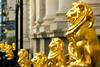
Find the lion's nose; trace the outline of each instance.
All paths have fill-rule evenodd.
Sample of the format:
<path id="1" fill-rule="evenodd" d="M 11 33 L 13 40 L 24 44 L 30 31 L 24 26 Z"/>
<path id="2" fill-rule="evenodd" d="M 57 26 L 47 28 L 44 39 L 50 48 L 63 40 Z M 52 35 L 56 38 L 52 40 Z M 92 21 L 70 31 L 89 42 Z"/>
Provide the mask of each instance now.
<path id="1" fill-rule="evenodd" d="M 70 19 L 71 17 L 71 15 L 69 14 L 67 14 L 67 19 Z"/>

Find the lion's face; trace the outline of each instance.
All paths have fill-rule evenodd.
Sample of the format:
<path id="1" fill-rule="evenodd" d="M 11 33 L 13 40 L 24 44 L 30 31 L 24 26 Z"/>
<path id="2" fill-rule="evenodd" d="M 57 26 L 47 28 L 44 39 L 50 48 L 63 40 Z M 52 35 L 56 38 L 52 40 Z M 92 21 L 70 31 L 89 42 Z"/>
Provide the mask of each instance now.
<path id="1" fill-rule="evenodd" d="M 79 2 L 75 2 L 74 4 L 73 2 L 72 8 L 66 13 L 67 19 L 73 26 L 76 22 L 77 21 L 75 20 L 80 21 L 76 19 L 80 19 L 79 18 L 81 19 L 81 16 L 84 15 L 85 15 L 86 11 L 85 12 L 86 4 L 85 3 Z"/>
<path id="2" fill-rule="evenodd" d="M 67 20 L 73 24 L 75 23 L 73 22 L 77 19 L 75 18 L 78 18 L 79 13 L 79 9 L 78 6 L 74 6 L 67 12 L 66 16 L 67 14 Z"/>
<path id="3" fill-rule="evenodd" d="M 41 53 L 35 53 L 34 58 L 30 61 L 35 65 L 39 65 L 47 62 L 47 59 L 45 55 Z"/>
<path id="4" fill-rule="evenodd" d="M 49 46 L 49 47 L 51 51 L 56 52 L 58 50 L 60 42 L 59 44 L 59 41 L 52 41 Z"/>
<path id="5" fill-rule="evenodd" d="M 53 38 L 49 45 L 50 53 L 49 51 L 48 59 L 54 58 L 61 53 L 62 50 L 64 45 L 62 40 L 58 38 Z"/>
<path id="6" fill-rule="evenodd" d="M 26 49 L 22 49 L 18 52 L 18 56 L 21 57 L 27 57 L 28 55 L 28 51 Z"/>

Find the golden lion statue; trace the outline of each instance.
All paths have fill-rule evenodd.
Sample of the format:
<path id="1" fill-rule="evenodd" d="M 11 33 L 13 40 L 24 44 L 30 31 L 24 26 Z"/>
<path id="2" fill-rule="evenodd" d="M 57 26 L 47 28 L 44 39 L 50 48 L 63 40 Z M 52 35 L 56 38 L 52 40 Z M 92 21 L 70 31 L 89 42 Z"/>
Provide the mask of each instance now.
<path id="1" fill-rule="evenodd" d="M 18 62 L 20 66 L 21 67 L 31 67 L 31 66 L 30 62 L 28 58 L 29 58 L 28 53 L 29 52 L 25 49 L 21 49 L 18 53 L 18 58 L 19 56 Z"/>
<path id="2" fill-rule="evenodd" d="M 64 52 L 64 42 L 59 38 L 52 38 L 52 40 L 49 45 L 50 53 L 49 51 L 48 58 L 48 63 L 49 61 L 48 65 L 51 67 L 65 67 L 65 63 Z"/>
<path id="3" fill-rule="evenodd" d="M 35 53 L 34 57 L 31 61 L 34 66 L 35 67 L 47 67 L 47 62 L 48 64 L 47 60 L 47 56 L 46 58 L 45 54 L 41 53 Z"/>
<path id="4" fill-rule="evenodd" d="M 91 66 L 95 67 L 92 65 L 94 61 L 94 63 L 96 63 L 100 62 L 100 45 L 96 35 L 96 33 L 93 27 L 94 21 L 94 17 L 92 9 L 88 4 L 80 1 L 76 2 L 74 2 L 72 8 L 66 13 L 67 19 L 70 23 L 70 26 L 67 31 L 66 36 L 69 42 L 68 48 L 69 60 L 70 60 L 69 67 L 93 67 Z"/>
<path id="5" fill-rule="evenodd" d="M 0 46 L 1 51 L 6 53 L 6 55 L 5 55 L 7 58 L 7 60 L 10 60 L 14 58 L 14 53 L 13 52 L 16 48 L 16 44 L 14 43 L 11 45 L 6 42 L 5 43 L 1 43 Z"/>

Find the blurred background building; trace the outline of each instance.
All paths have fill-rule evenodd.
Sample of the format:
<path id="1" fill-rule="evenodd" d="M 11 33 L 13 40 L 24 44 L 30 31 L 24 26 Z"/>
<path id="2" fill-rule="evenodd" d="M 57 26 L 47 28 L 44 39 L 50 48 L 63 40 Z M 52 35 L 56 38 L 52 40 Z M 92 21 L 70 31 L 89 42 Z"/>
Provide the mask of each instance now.
<path id="1" fill-rule="evenodd" d="M 67 11 L 71 8 L 73 2 L 77 1 L 79 0 L 0 0 L 0 32 L 0 39 L 5 36 L 1 34 L 6 34 L 6 40 L 10 40 L 15 41 L 15 38 L 17 38 L 15 34 L 16 24 L 18 24 L 18 30 L 17 28 L 18 38 L 18 44 L 17 44 L 19 49 L 22 48 L 28 49 L 31 54 L 34 54 L 36 52 L 44 52 L 47 56 L 49 50 L 48 46 L 51 40 L 51 38 L 56 37 L 58 37 L 65 41 L 65 51 L 67 51 L 67 40 L 65 36 L 65 33 L 69 25 L 65 15 Z M 98 38 L 100 39 L 100 0 L 80 0 L 86 2 L 92 6 L 95 16 L 95 22 L 94 27 L 95 27 Z M 2 31 L 3 28 L 5 31 L 5 33 L 3 32 Z M 22 2 L 23 4 L 19 3 Z M 23 42 L 23 43 L 20 42 L 24 41 Z M 22 9 L 23 11 L 20 10 Z M 19 34 L 20 33 L 22 34 Z"/>
<path id="2" fill-rule="evenodd" d="M 16 13 L 15 14 L 16 6 L 16 0 L 11 1 L 13 0 L 0 0 L 0 40 L 3 41 L 9 41 L 13 42 L 16 40 L 15 35 L 16 37 L 15 33 L 16 25 L 15 19 L 16 21 L 15 17 Z"/>
<path id="3" fill-rule="evenodd" d="M 51 40 L 51 38 L 55 37 L 59 37 L 64 40 L 65 44 L 65 51 L 67 47 L 67 40 L 64 34 L 65 34 L 66 31 L 69 25 L 68 26 L 67 20 L 65 15 L 67 11 L 71 8 L 73 2 L 78 1 L 76 0 L 24 0 L 24 6 L 23 6 L 24 8 L 23 19 L 24 17 L 23 26 L 24 24 L 23 29 L 24 29 L 23 38 L 24 39 L 23 48 L 29 49 L 31 53 L 39 52 L 43 52 L 47 55 L 49 50 L 48 46 Z M 95 16 L 95 22 L 94 27 L 95 27 L 98 38 L 100 38 L 100 1 L 98 0 L 82 0 L 80 1 L 84 1 L 91 5 L 93 9 Z"/>

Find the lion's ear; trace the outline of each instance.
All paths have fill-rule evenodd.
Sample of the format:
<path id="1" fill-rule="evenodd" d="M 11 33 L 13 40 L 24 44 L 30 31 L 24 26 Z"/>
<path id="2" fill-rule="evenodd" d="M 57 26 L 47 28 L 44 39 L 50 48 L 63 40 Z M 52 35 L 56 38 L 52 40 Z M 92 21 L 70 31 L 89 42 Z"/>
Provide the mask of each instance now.
<path id="1" fill-rule="evenodd" d="M 80 10 L 80 11 L 84 11 L 85 6 L 81 4 L 79 5 L 78 6 Z"/>

